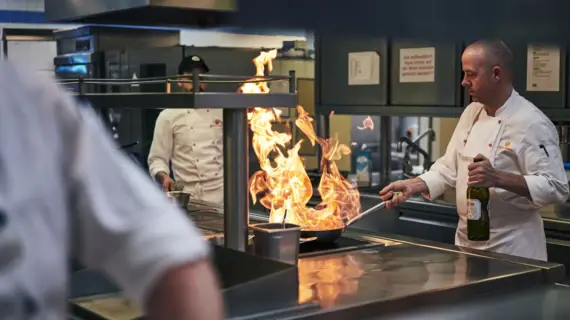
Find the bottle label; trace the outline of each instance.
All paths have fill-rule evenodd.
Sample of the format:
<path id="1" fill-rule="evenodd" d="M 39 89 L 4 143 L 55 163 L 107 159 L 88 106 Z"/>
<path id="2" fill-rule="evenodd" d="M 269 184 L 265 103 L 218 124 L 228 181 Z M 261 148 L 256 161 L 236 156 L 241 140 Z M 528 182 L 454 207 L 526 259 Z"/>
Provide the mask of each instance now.
<path id="1" fill-rule="evenodd" d="M 467 215 L 467 219 L 470 220 L 480 220 L 481 218 L 482 212 L 482 208 L 481 201 L 477 199 L 467 199 L 467 211 L 468 209 Z"/>

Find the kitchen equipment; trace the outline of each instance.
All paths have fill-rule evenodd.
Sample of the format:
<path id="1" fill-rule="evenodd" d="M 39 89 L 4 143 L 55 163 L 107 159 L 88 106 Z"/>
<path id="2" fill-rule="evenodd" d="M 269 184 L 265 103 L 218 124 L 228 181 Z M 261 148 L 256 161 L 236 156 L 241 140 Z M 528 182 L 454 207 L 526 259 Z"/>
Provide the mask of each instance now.
<path id="1" fill-rule="evenodd" d="M 166 194 L 168 198 L 185 210 L 188 206 L 189 201 L 190 197 L 190 194 L 180 191 L 170 191 L 166 193 Z"/>
<path id="2" fill-rule="evenodd" d="M 297 264 L 299 252 L 299 245 L 301 233 L 301 227 L 297 225 L 286 223 L 287 224 L 277 223 L 264 223 L 250 226 L 254 234 L 254 251 L 256 255 L 267 258 L 273 259 L 292 264 Z"/>
<path id="3" fill-rule="evenodd" d="M 335 241 L 340 238 L 346 227 L 366 216 L 381 209 L 385 208 L 386 204 L 386 201 L 382 201 L 382 202 L 374 206 L 348 221 L 343 228 L 332 229 L 328 230 L 301 230 L 301 240 L 309 238 L 313 238 L 315 242 L 324 243 L 330 243 Z M 309 242 L 308 240 L 304 242 Z"/>

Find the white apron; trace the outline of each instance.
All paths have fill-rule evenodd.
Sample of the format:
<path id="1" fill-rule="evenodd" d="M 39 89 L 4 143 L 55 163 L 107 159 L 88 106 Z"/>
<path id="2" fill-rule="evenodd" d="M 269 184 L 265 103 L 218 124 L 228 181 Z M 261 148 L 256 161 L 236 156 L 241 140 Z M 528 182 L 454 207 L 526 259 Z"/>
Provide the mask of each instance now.
<path id="1" fill-rule="evenodd" d="M 467 201 L 466 196 L 468 177 L 468 166 L 477 154 L 481 154 L 490 160 L 492 167 L 502 170 L 496 166 L 497 146 L 501 139 L 509 114 L 512 110 L 504 110 L 495 117 L 489 117 L 482 108 L 477 114 L 464 140 L 464 148 L 458 150 L 457 160 L 456 198 L 459 221 L 455 241 L 455 245 L 546 261 L 547 260 L 546 243 L 542 219 L 537 210 L 522 209 L 514 206 L 513 194 L 503 189 L 491 188 L 490 209 L 490 240 L 484 242 L 467 240 Z M 506 104 L 504 108 L 510 108 Z"/>

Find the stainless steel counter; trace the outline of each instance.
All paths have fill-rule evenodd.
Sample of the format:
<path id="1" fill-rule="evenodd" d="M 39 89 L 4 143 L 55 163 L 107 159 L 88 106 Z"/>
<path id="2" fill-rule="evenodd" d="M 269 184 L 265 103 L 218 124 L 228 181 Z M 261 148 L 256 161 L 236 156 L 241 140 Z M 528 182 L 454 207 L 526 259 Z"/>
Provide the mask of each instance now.
<path id="1" fill-rule="evenodd" d="M 406 244 L 373 248 L 304 259 L 299 260 L 300 303 L 318 303 L 322 307 L 311 314 L 337 318 L 366 317 L 376 314 L 386 314 L 408 309 L 412 306 L 417 307 L 426 304 L 444 303 L 456 299 L 465 299 L 471 296 L 500 292 L 539 283 L 540 271 L 532 267 L 453 252 Z M 308 315 L 306 311 L 303 317 Z"/>
<path id="2" fill-rule="evenodd" d="M 570 318 L 570 288 L 562 285 L 550 285 L 541 287 L 504 294 L 500 296 L 493 295 L 477 299 L 466 299 L 462 302 L 451 305 L 432 307 L 419 308 L 411 310 L 403 310 L 398 315 L 370 317 L 366 320 L 379 319 L 410 320 L 416 319 L 429 320 L 438 320 L 442 319 L 453 320 L 510 319 L 536 319 L 549 320 L 566 319 Z"/>
<path id="3" fill-rule="evenodd" d="M 546 263 L 474 250 L 470 250 L 433 242 L 388 234 L 377 234 L 349 231 L 343 235 L 348 238 L 367 242 L 364 247 L 306 255 L 299 260 L 298 304 L 279 310 L 239 318 L 239 319 L 373 319 L 379 316 L 407 318 L 422 317 L 424 313 L 435 318 L 445 311 L 450 313 L 461 311 L 448 306 L 484 299 L 485 296 L 492 295 L 498 300 L 513 299 L 529 300 L 531 296 L 515 296 L 516 292 L 530 292 L 533 288 L 551 302 L 550 308 L 561 314 L 567 309 L 565 303 L 554 302 L 552 295 L 565 293 L 545 290 L 546 286 L 562 278 L 565 270 L 559 264 Z M 191 214 L 199 227 L 208 233 L 220 233 L 222 217 L 215 213 L 201 213 L 195 212 Z M 104 292 L 83 289 L 82 291 L 108 299 L 109 295 Z M 252 214 L 252 218 L 263 221 L 263 216 Z M 115 297 L 119 295 L 118 291 L 106 288 Z M 506 305 L 512 308 L 517 304 L 513 302 Z M 273 299 L 280 299 L 277 291 Z M 74 277 L 75 281 L 84 281 L 78 277 Z"/>

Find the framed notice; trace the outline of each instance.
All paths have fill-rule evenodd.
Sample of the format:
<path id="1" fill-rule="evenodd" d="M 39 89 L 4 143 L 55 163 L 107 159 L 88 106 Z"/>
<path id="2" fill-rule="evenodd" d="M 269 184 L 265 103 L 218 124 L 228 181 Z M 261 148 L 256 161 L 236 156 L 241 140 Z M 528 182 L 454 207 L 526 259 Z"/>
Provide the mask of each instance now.
<path id="1" fill-rule="evenodd" d="M 435 82 L 435 56 L 436 52 L 434 47 L 425 47 L 423 48 L 404 48 L 400 49 L 399 64 L 399 83 L 424 83 Z"/>
<path id="2" fill-rule="evenodd" d="M 527 91 L 548 92 L 560 92 L 560 76 L 561 52 L 560 47 L 549 45 L 544 46 L 531 44 L 527 49 Z"/>

